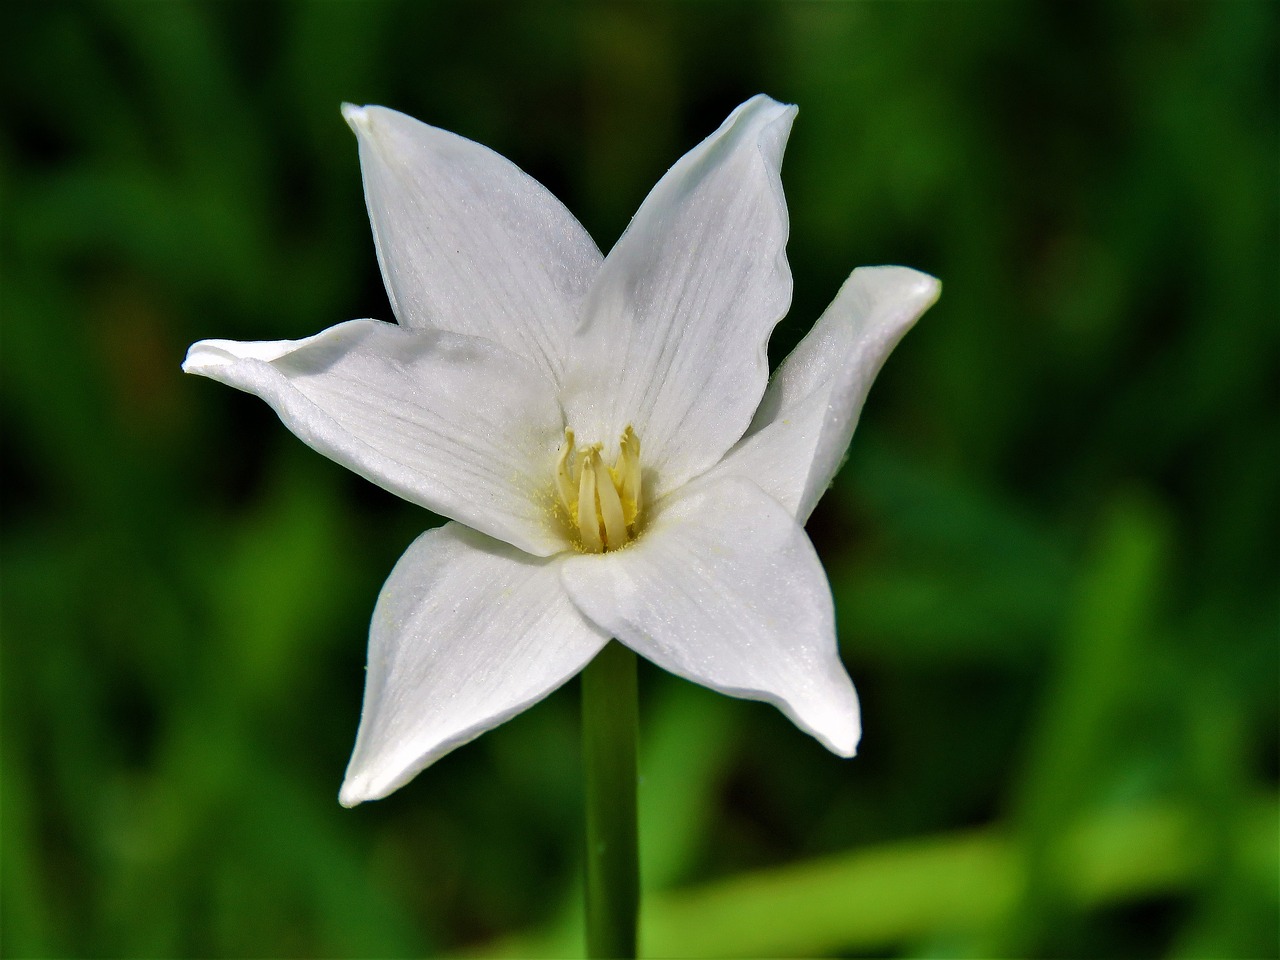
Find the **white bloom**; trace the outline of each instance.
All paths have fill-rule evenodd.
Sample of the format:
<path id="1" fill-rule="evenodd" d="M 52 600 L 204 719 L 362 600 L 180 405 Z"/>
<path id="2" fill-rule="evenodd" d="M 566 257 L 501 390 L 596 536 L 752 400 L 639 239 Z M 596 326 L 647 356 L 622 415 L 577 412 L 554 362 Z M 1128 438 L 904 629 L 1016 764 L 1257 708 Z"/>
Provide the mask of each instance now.
<path id="1" fill-rule="evenodd" d="M 779 171 L 795 108 L 757 95 L 662 177 L 607 258 L 560 202 L 515 166 L 483 146 L 384 108 L 343 106 L 356 134 L 378 258 L 398 324 L 352 320 L 298 342 L 201 341 L 190 348 L 183 369 L 262 396 L 304 442 L 385 488 L 454 521 L 420 535 L 393 569 L 373 612 L 363 719 L 339 799 L 347 806 L 388 795 L 443 755 L 530 706 L 573 676 L 613 637 L 667 670 L 727 694 L 770 702 L 835 753 L 851 757 L 861 734 L 856 694 L 837 653 L 830 585 L 802 526 L 839 467 L 870 384 L 890 349 L 940 293 L 936 279 L 902 267 L 859 268 L 769 384 L 766 350 L 769 333 L 789 307 L 788 220 Z"/>

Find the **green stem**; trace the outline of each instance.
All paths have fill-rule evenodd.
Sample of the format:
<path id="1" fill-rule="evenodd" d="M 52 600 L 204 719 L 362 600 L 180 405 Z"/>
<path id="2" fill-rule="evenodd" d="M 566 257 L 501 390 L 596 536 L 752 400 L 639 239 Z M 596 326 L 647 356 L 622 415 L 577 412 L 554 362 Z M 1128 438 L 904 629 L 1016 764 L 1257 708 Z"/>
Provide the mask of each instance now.
<path id="1" fill-rule="evenodd" d="M 635 654 L 621 644 L 612 640 L 582 672 L 582 712 L 587 854 L 586 861 L 586 916 L 587 950 L 589 958 L 635 958 L 639 889 L 636 770 L 638 714 Z"/>

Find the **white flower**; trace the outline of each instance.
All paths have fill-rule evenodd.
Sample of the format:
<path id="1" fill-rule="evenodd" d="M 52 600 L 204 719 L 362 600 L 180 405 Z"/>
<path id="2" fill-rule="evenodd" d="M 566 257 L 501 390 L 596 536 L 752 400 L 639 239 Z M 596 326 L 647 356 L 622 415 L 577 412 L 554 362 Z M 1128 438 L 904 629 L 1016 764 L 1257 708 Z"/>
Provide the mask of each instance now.
<path id="1" fill-rule="evenodd" d="M 396 494 L 452 520 L 418 537 L 391 572 L 373 613 L 362 720 L 339 800 L 347 805 L 386 796 L 448 752 L 539 701 L 574 675 L 613 637 L 673 673 L 733 696 L 769 701 L 835 753 L 851 757 L 861 734 L 856 694 L 838 656 L 830 587 L 803 525 L 841 463 L 869 386 L 889 350 L 940 293 L 936 279 L 902 267 L 856 269 L 821 319 L 769 382 L 766 347 L 771 330 L 789 308 L 788 218 L 778 171 L 796 109 L 757 95 L 662 177 L 607 258 L 560 202 L 511 163 L 485 147 L 384 108 L 343 106 L 356 134 L 378 258 L 398 324 L 352 320 L 300 341 L 200 341 L 188 353 L 183 369 L 259 395 L 304 442 Z"/>

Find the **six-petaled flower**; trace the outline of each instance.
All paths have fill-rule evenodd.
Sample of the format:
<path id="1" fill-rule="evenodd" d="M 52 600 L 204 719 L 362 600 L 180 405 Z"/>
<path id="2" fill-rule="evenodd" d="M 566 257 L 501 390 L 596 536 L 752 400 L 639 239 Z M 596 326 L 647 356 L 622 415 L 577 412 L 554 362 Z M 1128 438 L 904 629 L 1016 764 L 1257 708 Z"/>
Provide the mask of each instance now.
<path id="1" fill-rule="evenodd" d="M 378 258 L 398 324 L 354 319 L 301 341 L 201 341 L 191 347 L 183 369 L 262 396 L 304 442 L 385 488 L 452 521 L 417 538 L 391 572 L 373 612 L 363 717 L 340 799 L 348 805 L 388 795 L 442 755 L 520 712 L 574 675 L 613 637 L 671 672 L 731 695 L 769 701 L 837 754 L 852 756 L 861 732 L 856 693 L 838 655 L 830 587 L 803 525 L 841 463 L 871 381 L 896 341 L 939 296 L 937 280 L 907 268 L 856 269 L 816 325 L 769 381 L 766 342 L 792 298 L 780 164 L 795 109 L 757 95 L 662 177 L 607 258 L 557 199 L 506 160 L 478 144 L 381 107 L 343 107 L 356 134 Z"/>

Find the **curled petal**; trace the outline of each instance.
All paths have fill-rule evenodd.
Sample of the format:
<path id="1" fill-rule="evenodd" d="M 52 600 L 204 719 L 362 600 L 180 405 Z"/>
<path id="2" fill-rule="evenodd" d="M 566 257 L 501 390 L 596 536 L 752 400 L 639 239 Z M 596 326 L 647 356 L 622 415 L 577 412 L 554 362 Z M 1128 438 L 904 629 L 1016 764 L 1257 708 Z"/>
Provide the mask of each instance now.
<path id="1" fill-rule="evenodd" d="M 603 258 L 582 226 L 553 195 L 509 161 L 484 146 L 384 107 L 346 105 L 342 112 L 358 137 L 365 192 L 379 262 L 395 314 L 403 326 L 437 328 L 491 339 L 539 365 L 556 381 L 561 377 L 567 339 L 577 322 L 580 304 Z"/>
<path id="2" fill-rule="evenodd" d="M 749 481 L 729 477 L 667 498 L 640 538 L 622 550 L 595 556 L 572 555 L 562 563 L 562 578 L 572 600 L 591 621 L 664 669 L 729 695 L 770 702 L 835 753 L 852 757 L 861 731 L 856 693 L 837 653 L 832 600 L 825 573 L 806 535 L 786 510 Z"/>
<path id="3" fill-rule="evenodd" d="M 539 560 L 457 524 L 449 524 L 421 535 L 398 562 L 380 594 L 371 625 L 364 705 L 358 736 L 339 799 L 346 807 L 388 795 L 442 756 L 533 705 L 577 673 L 605 644 L 609 638 L 585 620 L 569 601 L 559 581 L 556 560 Z"/>
<path id="4" fill-rule="evenodd" d="M 656 496 L 676 488 L 717 462 L 747 427 L 769 378 L 766 347 L 771 330 L 789 307 L 792 285 L 785 250 L 789 223 L 780 178 L 781 162 L 795 109 L 760 95 L 738 107 L 714 134 L 679 160 L 653 189 L 606 260 L 584 307 L 582 326 L 574 342 L 575 366 L 566 374 L 564 402 L 568 420 L 584 439 L 609 442 L 631 424 L 646 447 L 646 468 L 653 470 Z"/>
<path id="5" fill-rule="evenodd" d="M 840 468 L 870 387 L 892 348 L 939 296 L 941 284 L 933 277 L 905 267 L 866 267 L 855 270 L 815 326 L 778 369 L 745 437 L 703 478 L 705 482 L 732 475 L 750 478 L 804 523 Z"/>
<path id="6" fill-rule="evenodd" d="M 192 345 L 182 368 L 254 394 L 267 401 L 297 436 L 320 452 L 403 498 L 538 555 L 549 555 L 565 547 L 564 535 L 551 518 L 550 471 L 563 426 L 553 387 L 537 369 L 490 341 L 437 331 L 412 331 L 374 320 L 354 320 L 300 341 L 249 342 L 206 340 Z"/>

